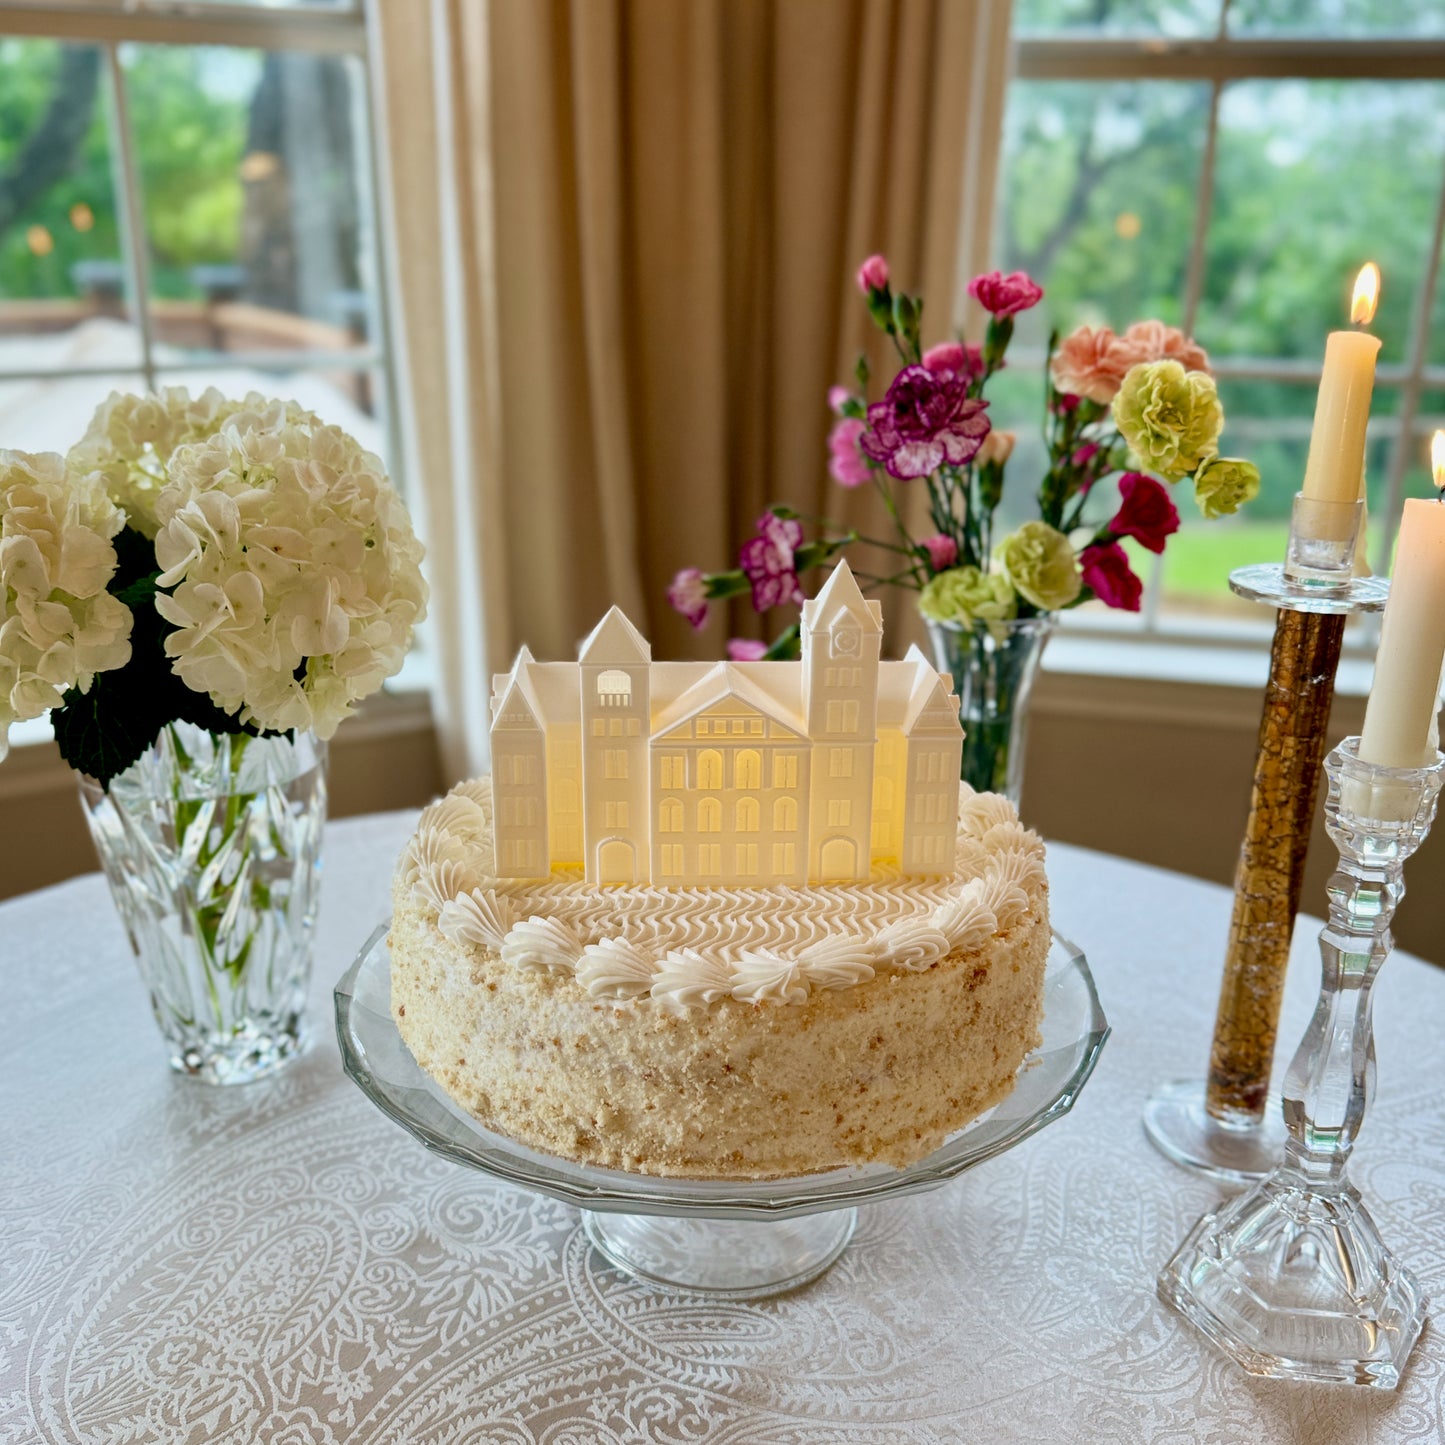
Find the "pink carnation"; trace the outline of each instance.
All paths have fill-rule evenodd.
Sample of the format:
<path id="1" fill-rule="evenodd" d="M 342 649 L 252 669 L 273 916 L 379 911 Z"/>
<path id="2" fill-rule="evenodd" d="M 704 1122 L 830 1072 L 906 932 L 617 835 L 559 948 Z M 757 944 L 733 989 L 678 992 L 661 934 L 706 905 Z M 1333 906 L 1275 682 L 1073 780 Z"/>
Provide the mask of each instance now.
<path id="1" fill-rule="evenodd" d="M 953 373 L 972 379 L 982 375 L 984 367 L 980 347 L 954 341 L 937 344 L 922 355 L 922 365 L 930 371 Z"/>
<path id="2" fill-rule="evenodd" d="M 696 568 L 687 568 L 677 572 L 667 592 L 669 602 L 696 629 L 701 628 L 706 621 L 708 613 L 708 601 L 702 572 Z"/>
<path id="3" fill-rule="evenodd" d="M 869 482 L 872 473 L 859 448 L 859 440 L 865 429 L 864 423 L 858 418 L 844 417 L 838 421 L 830 433 L 828 440 L 831 456 L 829 467 L 830 473 L 841 485 L 853 487 Z"/>
<path id="4" fill-rule="evenodd" d="M 954 539 L 944 534 L 938 533 L 923 539 L 921 545 L 928 551 L 931 569 L 936 573 L 946 570 L 956 563 L 958 552 L 957 545 Z"/>
<path id="5" fill-rule="evenodd" d="M 766 653 L 768 645 L 761 641 L 742 638 L 731 638 L 727 644 L 727 653 L 730 661 L 745 662 L 762 660 Z"/>
<path id="6" fill-rule="evenodd" d="M 1126 554 L 1116 541 L 1086 547 L 1079 556 L 1080 569 L 1084 585 L 1109 607 L 1134 612 L 1140 611 L 1143 584 L 1130 567 Z"/>
<path id="7" fill-rule="evenodd" d="M 751 582 L 753 605 L 759 613 L 786 602 L 802 603 L 805 599 L 795 571 L 794 553 L 803 542 L 803 527 L 797 520 L 781 518 L 769 510 L 758 519 L 759 535 L 745 543 L 740 552 L 740 566 Z"/>
<path id="8" fill-rule="evenodd" d="M 925 477 L 945 462 L 959 467 L 972 460 L 990 430 L 986 401 L 967 398 L 967 380 L 954 372 L 933 372 L 918 364 L 901 369 L 891 384 L 884 400 L 868 407 L 868 427 L 857 443 L 864 454 L 879 462 L 899 481 Z"/>
<path id="9" fill-rule="evenodd" d="M 1085 398 L 1103 405 L 1110 404 L 1119 389 L 1127 366 L 1121 365 L 1123 359 L 1115 350 L 1119 338 L 1108 327 L 1094 328 L 1081 326 L 1062 341 L 1054 354 L 1051 372 L 1054 385 L 1061 393 Z"/>
<path id="10" fill-rule="evenodd" d="M 889 283 L 889 268 L 885 257 L 879 253 L 868 257 L 862 264 L 857 273 L 857 282 L 859 289 L 866 297 L 873 291 L 886 289 Z"/>
<path id="11" fill-rule="evenodd" d="M 1043 289 L 1024 272 L 1017 271 L 1006 276 L 997 271 L 976 276 L 968 285 L 968 293 L 980 302 L 983 307 L 998 318 L 1009 317 L 1037 305 L 1044 295 Z"/>
<path id="12" fill-rule="evenodd" d="M 841 415 L 844 405 L 852 398 L 852 394 L 846 387 L 838 385 L 829 388 L 827 395 L 828 406 L 836 414 Z"/>

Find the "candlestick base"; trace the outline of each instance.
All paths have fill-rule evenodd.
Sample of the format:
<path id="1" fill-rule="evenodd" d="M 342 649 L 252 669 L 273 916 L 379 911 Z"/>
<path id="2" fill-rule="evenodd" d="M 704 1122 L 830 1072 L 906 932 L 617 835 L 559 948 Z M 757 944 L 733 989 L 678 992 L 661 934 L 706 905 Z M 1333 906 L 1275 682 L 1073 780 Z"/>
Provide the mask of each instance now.
<path id="1" fill-rule="evenodd" d="M 1249 1373 L 1290 1379 L 1395 1388 L 1424 1323 L 1428 1302 L 1415 1276 L 1384 1246 L 1369 1212 L 1348 1182 L 1326 1192 L 1292 1169 L 1283 1168 L 1196 1225 L 1158 1279 L 1158 1295 Z"/>
<path id="2" fill-rule="evenodd" d="M 1257 1120 L 1244 1115 L 1236 1121 L 1218 1121 L 1206 1111 L 1206 1081 L 1197 1079 L 1162 1084 L 1150 1094 L 1143 1113 L 1144 1131 L 1155 1148 L 1173 1163 L 1226 1184 L 1249 1183 L 1262 1178 L 1276 1168 L 1282 1158 L 1286 1134 L 1282 1119 L 1272 1110 Z"/>
<path id="3" fill-rule="evenodd" d="M 1376 576 L 1352 577 L 1345 582 L 1320 581 L 1289 576 L 1282 564 L 1257 564 L 1235 569 L 1229 579 L 1231 590 L 1244 599 L 1299 612 L 1336 615 L 1383 611 L 1389 594 L 1389 578 Z"/>

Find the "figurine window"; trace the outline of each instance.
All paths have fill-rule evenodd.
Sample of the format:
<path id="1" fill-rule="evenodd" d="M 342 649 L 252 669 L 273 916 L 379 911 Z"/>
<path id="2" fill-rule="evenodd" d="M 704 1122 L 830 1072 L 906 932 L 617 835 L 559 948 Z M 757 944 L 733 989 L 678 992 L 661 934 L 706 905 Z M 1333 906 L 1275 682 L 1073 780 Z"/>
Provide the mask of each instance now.
<path id="1" fill-rule="evenodd" d="M 703 876 L 715 876 L 721 873 L 721 863 L 722 851 L 720 843 L 698 845 L 698 873 Z"/>
<path id="2" fill-rule="evenodd" d="M 856 732 L 858 727 L 858 704 L 856 700 L 841 701 L 836 700 L 826 703 L 826 729 L 828 733 Z"/>
<path id="3" fill-rule="evenodd" d="M 757 789 L 761 787 L 761 756 L 754 750 L 748 749 L 738 752 L 735 761 L 734 786 L 740 789 Z"/>
<path id="4" fill-rule="evenodd" d="M 626 749 L 609 749 L 604 752 L 604 777 L 609 780 L 624 780 L 628 777 L 627 754 Z"/>
<path id="5" fill-rule="evenodd" d="M 675 876 L 680 875 L 683 871 L 683 847 L 678 844 L 666 844 L 661 847 L 661 868 L 664 875 Z"/>
<path id="6" fill-rule="evenodd" d="M 828 825 L 834 827 L 846 827 L 851 825 L 851 801 L 847 799 L 833 799 L 828 801 L 827 819 Z"/>
<path id="7" fill-rule="evenodd" d="M 722 815 L 721 803 L 715 798 L 705 798 L 698 803 L 698 832 L 709 833 L 721 831 Z"/>
<path id="8" fill-rule="evenodd" d="M 598 700 L 603 707 L 630 707 L 632 689 L 631 678 L 626 672 L 615 669 L 602 671 L 597 680 Z"/>
<path id="9" fill-rule="evenodd" d="M 851 778 L 854 773 L 854 759 L 853 750 L 846 748 L 834 748 L 829 750 L 829 776 L 833 778 Z"/>
<path id="10" fill-rule="evenodd" d="M 775 754 L 773 761 L 773 787 L 778 788 L 797 788 L 797 759 L 796 755 Z"/>
<path id="11" fill-rule="evenodd" d="M 721 753 L 715 750 L 710 749 L 702 752 L 698 759 L 698 787 L 704 789 L 721 789 L 723 785 L 723 765 Z"/>
<path id="12" fill-rule="evenodd" d="M 786 797 L 777 799 L 774 805 L 774 832 L 795 832 L 798 826 L 798 807 L 795 799 Z"/>
<path id="13" fill-rule="evenodd" d="M 680 799 L 665 799 L 659 807 L 659 831 L 666 833 L 681 833 L 684 827 L 684 810 Z"/>
<path id="14" fill-rule="evenodd" d="M 605 826 L 609 828 L 626 829 L 629 825 L 628 804 L 624 801 L 607 801 L 605 805 Z"/>
<path id="15" fill-rule="evenodd" d="M 781 877 L 794 873 L 796 866 L 796 849 L 793 843 L 779 843 L 773 845 L 773 872 Z"/>
<path id="16" fill-rule="evenodd" d="M 754 843 L 735 845 L 735 858 L 736 872 L 740 875 L 756 875 L 758 871 L 758 845 Z"/>
<path id="17" fill-rule="evenodd" d="M 685 768 L 685 758 L 675 755 L 662 757 L 660 765 L 660 786 L 667 789 L 681 789 L 686 787 Z"/>
<path id="18" fill-rule="evenodd" d="M 756 798 L 746 797 L 739 800 L 735 808 L 736 820 L 735 828 L 738 833 L 749 833 L 759 831 L 760 821 L 760 808 Z"/>

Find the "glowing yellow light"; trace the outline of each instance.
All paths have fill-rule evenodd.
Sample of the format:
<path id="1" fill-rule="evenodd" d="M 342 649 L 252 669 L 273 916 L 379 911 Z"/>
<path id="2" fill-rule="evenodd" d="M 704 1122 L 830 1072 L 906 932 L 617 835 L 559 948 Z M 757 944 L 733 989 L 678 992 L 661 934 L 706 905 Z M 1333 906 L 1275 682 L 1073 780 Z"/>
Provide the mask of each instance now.
<path id="1" fill-rule="evenodd" d="M 1121 239 L 1131 240 L 1138 237 L 1142 229 L 1142 223 L 1140 218 L 1136 213 L 1125 211 L 1117 216 L 1114 225 L 1117 234 Z"/>
<path id="2" fill-rule="evenodd" d="M 265 180 L 276 174 L 280 167 L 280 157 L 273 152 L 255 151 L 243 157 L 239 166 L 239 173 L 244 182 L 257 182 Z"/>
<path id="3" fill-rule="evenodd" d="M 1367 262 L 1361 269 L 1357 277 L 1353 293 L 1350 317 L 1352 324 L 1367 325 L 1374 317 L 1378 301 L 1381 281 L 1379 268 L 1374 262 Z"/>
<path id="4" fill-rule="evenodd" d="M 83 202 L 77 202 L 70 208 L 69 219 L 72 226 L 75 230 L 82 232 L 89 232 L 94 226 L 94 214 L 89 205 Z"/>
<path id="5" fill-rule="evenodd" d="M 34 225 L 29 228 L 26 234 L 27 245 L 32 254 L 38 257 L 42 257 L 51 253 L 54 248 L 54 240 L 48 229 L 41 225 Z"/>
<path id="6" fill-rule="evenodd" d="M 1433 435 L 1431 445 L 1431 463 L 1434 482 L 1437 488 L 1445 493 L 1445 430 L 1436 430 Z"/>

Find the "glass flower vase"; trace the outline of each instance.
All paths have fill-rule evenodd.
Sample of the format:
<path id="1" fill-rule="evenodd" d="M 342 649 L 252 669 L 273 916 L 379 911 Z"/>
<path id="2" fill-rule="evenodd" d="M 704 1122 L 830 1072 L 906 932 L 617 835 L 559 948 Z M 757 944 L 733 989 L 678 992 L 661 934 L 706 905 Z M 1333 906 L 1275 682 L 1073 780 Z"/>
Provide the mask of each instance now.
<path id="1" fill-rule="evenodd" d="M 1031 618 L 967 624 L 927 621 L 937 669 L 952 676 L 965 734 L 960 777 L 976 790 L 1001 794 L 1017 805 L 1021 796 L 1030 702 L 1044 648 L 1056 625 L 1056 615 L 1047 613 Z"/>
<path id="2" fill-rule="evenodd" d="M 213 733 L 180 722 L 163 728 L 155 744 L 106 788 L 84 776 L 79 786 L 87 822 L 176 1071 L 214 1084 L 244 1083 L 274 1071 L 300 1052 L 318 893 L 321 837 L 326 814 L 325 745 L 310 734 L 262 737 Z"/>

